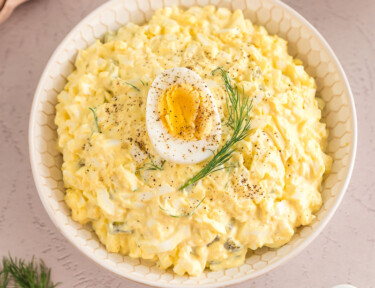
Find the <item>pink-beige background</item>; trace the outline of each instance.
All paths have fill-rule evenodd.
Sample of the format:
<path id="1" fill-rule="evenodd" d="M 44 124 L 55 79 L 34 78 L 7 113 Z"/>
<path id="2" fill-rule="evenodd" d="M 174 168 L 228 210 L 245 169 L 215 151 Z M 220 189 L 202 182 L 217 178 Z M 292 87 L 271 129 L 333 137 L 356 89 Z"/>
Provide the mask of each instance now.
<path id="1" fill-rule="evenodd" d="M 13 255 L 29 259 L 33 255 L 42 258 L 52 269 L 53 280 L 63 282 L 59 287 L 145 287 L 121 278 L 101 268 L 83 255 L 64 238 L 51 222 L 40 202 L 32 177 L 29 163 L 27 138 L 28 120 L 33 94 L 40 76 L 52 52 L 68 32 L 87 14 L 105 1 L 101 0 L 32 0 L 19 7 L 6 22 L 0 25 L 0 246 L 0 256 L 5 255 L 10 251 Z M 375 113 L 373 109 L 375 102 L 374 88 L 375 72 L 375 1 L 371 0 L 299 0 L 286 0 L 285 2 L 298 11 L 320 31 L 335 51 L 348 76 L 356 101 L 359 125 L 359 141 L 356 164 L 351 183 L 341 206 L 323 233 L 305 250 L 295 258 L 283 266 L 257 279 L 233 286 L 238 288 L 253 287 L 329 287 L 342 283 L 350 283 L 359 287 L 375 287 L 375 163 Z"/>

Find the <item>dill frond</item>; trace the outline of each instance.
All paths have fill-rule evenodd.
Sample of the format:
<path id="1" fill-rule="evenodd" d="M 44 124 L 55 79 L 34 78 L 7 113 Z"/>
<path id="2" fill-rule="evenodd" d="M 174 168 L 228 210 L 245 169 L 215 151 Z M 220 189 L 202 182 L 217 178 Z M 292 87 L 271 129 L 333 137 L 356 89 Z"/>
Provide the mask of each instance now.
<path id="1" fill-rule="evenodd" d="M 13 259 L 10 255 L 7 257 L 3 257 L 2 264 L 2 269 L 0 272 L 0 287 L 5 288 L 12 283 L 15 287 L 28 288 L 53 288 L 60 284 L 58 283 L 54 284 L 51 280 L 51 270 L 47 267 L 43 261 L 39 261 L 39 266 L 34 260 L 34 256 L 31 261 L 32 262 L 26 263 L 24 260 L 15 258 Z"/>
<path id="2" fill-rule="evenodd" d="M 157 165 L 153 160 L 150 155 L 148 155 L 149 157 L 150 162 L 149 163 L 145 163 L 142 167 L 137 168 L 135 172 L 136 174 L 138 173 L 139 175 L 146 184 L 149 184 L 147 180 L 142 174 L 141 172 L 142 170 L 151 171 L 159 170 L 160 171 L 164 170 L 164 165 L 166 162 L 166 160 L 161 161 L 160 166 Z"/>
<path id="3" fill-rule="evenodd" d="M 147 171 L 157 170 L 162 171 L 164 169 L 164 165 L 166 162 L 166 160 L 161 161 L 161 163 L 159 167 L 153 160 L 150 155 L 148 155 L 149 157 L 150 163 L 143 164 L 145 165 L 141 167 L 136 169 L 136 172 L 139 172 L 141 170 L 149 170 Z"/>
<path id="4" fill-rule="evenodd" d="M 223 165 L 230 160 L 236 150 L 235 145 L 240 141 L 246 138 L 251 128 L 250 124 L 251 120 L 250 114 L 252 107 L 252 100 L 249 100 L 249 97 L 245 96 L 244 89 L 239 90 L 238 86 L 232 83 L 227 72 L 219 66 L 218 68 L 212 71 L 212 76 L 217 72 L 221 74 L 224 84 L 227 96 L 226 104 L 228 112 L 228 118 L 226 124 L 233 129 L 232 137 L 228 140 L 227 140 L 220 150 L 215 153 L 213 157 L 206 165 L 206 166 L 195 175 L 183 184 L 178 190 L 181 190 L 197 182 L 210 174 L 227 168 Z"/>

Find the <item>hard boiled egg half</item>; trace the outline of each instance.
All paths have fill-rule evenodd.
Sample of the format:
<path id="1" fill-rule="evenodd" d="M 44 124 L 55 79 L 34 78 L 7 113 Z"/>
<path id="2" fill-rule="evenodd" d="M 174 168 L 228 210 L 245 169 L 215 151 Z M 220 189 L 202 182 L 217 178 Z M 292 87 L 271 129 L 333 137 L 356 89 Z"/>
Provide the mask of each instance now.
<path id="1" fill-rule="evenodd" d="M 210 157 L 219 146 L 221 135 L 221 123 L 219 114 L 212 95 L 210 91 L 205 83 L 198 74 L 189 69 L 181 67 L 176 67 L 165 71 L 158 75 L 153 82 L 148 93 L 146 109 L 146 124 L 149 137 L 155 149 L 160 156 L 168 161 L 180 164 L 189 164 L 198 163 Z"/>

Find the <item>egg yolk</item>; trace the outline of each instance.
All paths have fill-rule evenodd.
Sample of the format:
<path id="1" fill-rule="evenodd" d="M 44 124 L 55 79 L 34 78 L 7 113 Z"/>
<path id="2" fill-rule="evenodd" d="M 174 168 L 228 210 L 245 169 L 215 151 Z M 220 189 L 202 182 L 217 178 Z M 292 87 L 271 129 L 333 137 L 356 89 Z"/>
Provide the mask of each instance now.
<path id="1" fill-rule="evenodd" d="M 210 132 L 212 128 L 212 110 L 206 97 L 201 92 L 191 85 L 183 83 L 184 84 L 176 84 L 170 87 L 163 92 L 159 106 L 160 117 L 163 123 L 171 135 L 186 140 L 200 140 L 206 137 Z"/>

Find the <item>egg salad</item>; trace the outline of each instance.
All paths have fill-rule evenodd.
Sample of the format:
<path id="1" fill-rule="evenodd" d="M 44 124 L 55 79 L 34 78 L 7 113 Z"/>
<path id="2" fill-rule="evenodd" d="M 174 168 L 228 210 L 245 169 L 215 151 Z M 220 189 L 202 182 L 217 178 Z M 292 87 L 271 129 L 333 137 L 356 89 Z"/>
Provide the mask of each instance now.
<path id="1" fill-rule="evenodd" d="M 316 96 L 315 80 L 307 74 L 301 61 L 288 54 L 286 41 L 277 36 L 268 34 L 265 28 L 253 25 L 241 12 L 207 6 L 183 10 L 176 7 L 157 10 L 149 22 L 140 26 L 130 23 L 115 32 L 107 33 L 104 38 L 78 53 L 74 70 L 68 78 L 65 88 L 58 96 L 55 122 L 58 128 L 58 146 L 63 156 L 62 172 L 66 191 L 65 200 L 74 221 L 91 224 L 98 237 L 108 251 L 155 261 L 160 269 L 172 268 L 176 274 L 199 275 L 205 269 L 217 270 L 235 267 L 244 263 L 247 253 L 262 247 L 278 248 L 289 241 L 299 226 L 309 225 L 322 205 L 321 186 L 325 174 L 329 173 L 332 161 L 331 157 L 324 153 L 327 140 L 327 129 L 320 116 L 325 103 Z"/>

